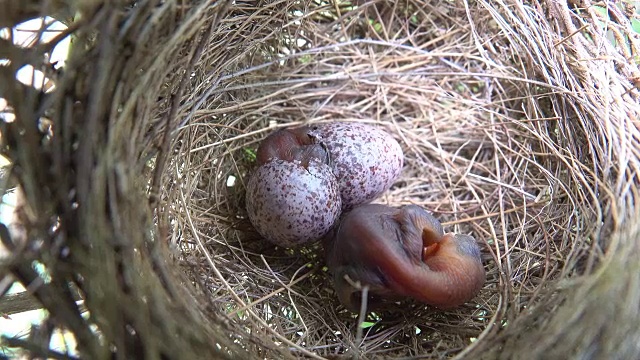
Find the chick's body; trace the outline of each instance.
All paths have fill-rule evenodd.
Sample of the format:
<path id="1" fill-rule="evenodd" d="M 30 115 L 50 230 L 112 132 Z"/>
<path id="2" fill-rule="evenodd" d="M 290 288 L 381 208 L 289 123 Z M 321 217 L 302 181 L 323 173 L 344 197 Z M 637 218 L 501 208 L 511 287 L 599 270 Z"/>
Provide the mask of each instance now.
<path id="1" fill-rule="evenodd" d="M 472 237 L 464 235 L 444 234 L 440 223 L 429 213 L 420 207 L 412 205 L 398 209 L 382 205 L 368 204 L 356 208 L 344 216 L 334 230 L 326 236 L 324 241 L 328 268 L 333 271 L 336 291 L 342 303 L 354 312 L 359 308 L 361 299 L 359 287 L 368 286 L 370 296 L 370 308 L 389 300 L 393 301 L 406 297 L 411 297 L 431 305 L 443 308 L 455 307 L 473 298 L 484 284 L 485 274 L 481 261 L 479 248 Z"/>

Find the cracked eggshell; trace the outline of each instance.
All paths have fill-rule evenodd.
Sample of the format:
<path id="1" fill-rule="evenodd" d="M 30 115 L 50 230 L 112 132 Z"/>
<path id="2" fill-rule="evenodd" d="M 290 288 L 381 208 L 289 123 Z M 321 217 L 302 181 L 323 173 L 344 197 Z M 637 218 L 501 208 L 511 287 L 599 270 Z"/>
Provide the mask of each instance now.
<path id="1" fill-rule="evenodd" d="M 380 128 L 362 123 L 339 123 L 317 124 L 317 132 L 319 139 L 329 150 L 332 162 L 333 172 L 338 181 L 341 193 L 343 210 L 347 211 L 358 205 L 372 201 L 390 188 L 399 175 L 403 166 L 403 152 L 397 141 L 389 134 Z"/>
<path id="2" fill-rule="evenodd" d="M 311 161 L 306 168 L 298 163 L 279 160 L 273 160 L 260 166 L 251 177 L 247 185 L 246 204 L 250 221 L 262 236 L 273 243 L 285 247 L 292 247 L 315 241 L 324 236 L 332 227 L 337 220 L 341 212 L 341 200 L 336 178 L 327 165 L 315 160 Z"/>

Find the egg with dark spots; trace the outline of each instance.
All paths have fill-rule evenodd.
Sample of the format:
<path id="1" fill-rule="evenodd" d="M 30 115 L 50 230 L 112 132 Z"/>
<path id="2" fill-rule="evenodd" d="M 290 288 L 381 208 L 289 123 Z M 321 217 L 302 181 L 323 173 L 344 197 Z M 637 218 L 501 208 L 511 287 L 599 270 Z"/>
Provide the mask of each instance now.
<path id="1" fill-rule="evenodd" d="M 399 175 L 403 166 L 403 152 L 398 142 L 388 133 L 378 127 L 361 123 L 339 123 L 318 124 L 314 127 L 315 135 L 328 151 L 332 162 L 332 170 L 337 179 L 341 194 L 343 211 L 347 211 L 358 205 L 370 202 L 390 188 Z"/>
<path id="2" fill-rule="evenodd" d="M 337 181 L 329 166 L 316 159 L 310 159 L 308 164 L 304 166 L 298 161 L 293 162 L 275 159 L 260 166 L 252 175 L 247 185 L 246 201 L 248 216 L 258 233 L 271 242 L 284 247 L 294 247 L 318 240 L 328 232 L 337 220 L 341 212 L 341 199 Z"/>

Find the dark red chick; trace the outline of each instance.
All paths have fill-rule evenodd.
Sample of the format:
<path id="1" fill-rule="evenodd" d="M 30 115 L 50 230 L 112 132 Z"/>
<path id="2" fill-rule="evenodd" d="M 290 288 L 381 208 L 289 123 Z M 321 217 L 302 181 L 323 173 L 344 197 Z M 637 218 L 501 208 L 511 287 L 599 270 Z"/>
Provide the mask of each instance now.
<path id="1" fill-rule="evenodd" d="M 302 166 L 307 167 L 311 159 L 316 159 L 325 164 L 329 164 L 329 154 L 323 145 L 318 142 L 313 128 L 309 126 L 301 126 L 303 127 L 281 129 L 271 134 L 262 141 L 259 146 L 257 152 L 257 165 L 262 165 L 274 159 L 278 159 L 290 162 L 300 162 Z"/>
<path id="2" fill-rule="evenodd" d="M 480 250 L 474 238 L 468 235 L 444 234 L 441 224 L 428 212 L 419 206 L 411 205 L 397 208 L 376 204 L 370 204 L 357 207 L 345 215 L 340 222 L 324 239 L 327 265 L 333 273 L 335 288 L 341 302 L 350 310 L 356 311 L 360 308 L 362 288 L 368 285 L 368 303 L 370 309 L 388 302 L 410 297 L 438 308 L 450 308 L 458 306 L 474 298 L 485 283 L 485 271 L 481 261 Z"/>

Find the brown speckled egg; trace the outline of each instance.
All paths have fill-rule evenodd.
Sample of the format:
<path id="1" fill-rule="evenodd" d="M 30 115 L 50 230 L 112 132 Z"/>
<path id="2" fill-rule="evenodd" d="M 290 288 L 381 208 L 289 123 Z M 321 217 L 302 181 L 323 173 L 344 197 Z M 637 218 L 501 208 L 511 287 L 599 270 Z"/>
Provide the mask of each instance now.
<path id="1" fill-rule="evenodd" d="M 328 232 L 337 220 L 341 210 L 341 200 L 336 179 L 328 166 L 315 159 L 309 162 L 306 168 L 298 162 L 291 162 L 280 160 L 273 160 L 260 166 L 251 177 L 247 185 L 246 203 L 249 219 L 259 233 L 268 240 L 283 247 L 292 247 L 318 240 Z"/>
<path id="2" fill-rule="evenodd" d="M 381 128 L 361 123 L 339 123 L 318 124 L 316 131 L 320 140 L 329 151 L 332 160 L 333 172 L 338 181 L 342 199 L 343 210 L 347 211 L 358 205 L 372 201 L 390 187 L 399 175 L 403 165 L 403 152 L 397 141 Z"/>

